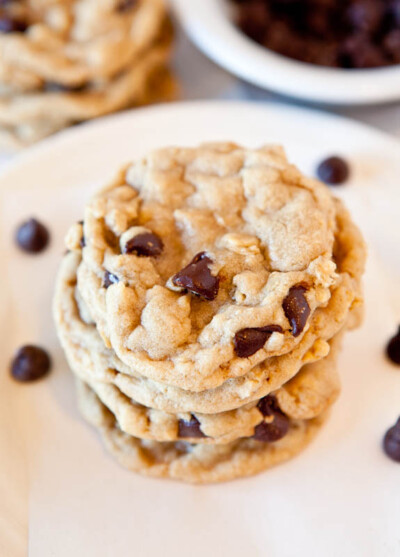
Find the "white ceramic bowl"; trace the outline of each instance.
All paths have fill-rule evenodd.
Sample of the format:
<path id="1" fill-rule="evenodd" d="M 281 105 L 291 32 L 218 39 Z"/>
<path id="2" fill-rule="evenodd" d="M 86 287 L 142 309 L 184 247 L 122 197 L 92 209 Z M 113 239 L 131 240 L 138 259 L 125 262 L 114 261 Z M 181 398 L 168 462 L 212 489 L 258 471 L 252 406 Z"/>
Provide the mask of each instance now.
<path id="1" fill-rule="evenodd" d="M 295 61 L 277 54 L 257 44 L 248 38 L 233 25 L 229 0 L 171 0 L 187 33 L 201 50 L 218 64 L 239 77 L 263 88 L 273 90 L 282 94 L 315 102 L 341 105 L 382 103 L 400 99 L 400 65 L 376 69 L 352 70 L 325 68 Z"/>

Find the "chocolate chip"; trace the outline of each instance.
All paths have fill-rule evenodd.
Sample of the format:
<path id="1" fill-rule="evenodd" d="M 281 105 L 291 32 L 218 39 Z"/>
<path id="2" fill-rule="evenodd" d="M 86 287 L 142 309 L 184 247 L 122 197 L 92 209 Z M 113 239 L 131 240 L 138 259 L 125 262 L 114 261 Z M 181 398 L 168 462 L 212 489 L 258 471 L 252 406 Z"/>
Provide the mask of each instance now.
<path id="1" fill-rule="evenodd" d="M 323 38 L 327 38 L 330 34 L 330 23 L 329 18 L 330 14 L 325 6 L 315 6 L 313 10 L 309 11 L 306 15 L 306 22 L 307 28 L 309 32 L 316 36 Z"/>
<path id="2" fill-rule="evenodd" d="M 271 396 L 265 397 L 260 402 L 262 410 L 260 409 L 264 416 L 271 418 L 272 416 L 272 421 L 266 421 L 262 422 L 255 427 L 253 438 L 259 441 L 268 442 L 274 442 L 284 437 L 287 433 L 289 429 L 289 419 L 285 414 L 281 412 L 276 402 L 275 397 Z"/>
<path id="3" fill-rule="evenodd" d="M 394 29 L 385 36 L 383 41 L 383 45 L 386 51 L 391 57 L 394 62 L 400 63 L 400 29 Z"/>
<path id="4" fill-rule="evenodd" d="M 104 274 L 102 286 L 107 289 L 110 286 L 119 282 L 119 278 L 108 271 L 105 271 L 105 274 Z"/>
<path id="5" fill-rule="evenodd" d="M 335 185 L 341 184 L 347 180 L 349 176 L 349 166 L 345 160 L 337 156 L 332 156 L 322 161 L 319 165 L 317 169 L 317 175 L 319 179 L 328 184 Z"/>
<path id="6" fill-rule="evenodd" d="M 176 441 L 174 444 L 175 448 L 179 454 L 187 454 L 191 452 L 193 446 L 191 443 L 183 441 Z"/>
<path id="7" fill-rule="evenodd" d="M 346 68 L 372 68 L 381 67 L 387 65 L 388 61 L 382 48 L 376 45 L 373 39 L 369 39 L 364 33 L 360 32 L 347 38 L 343 43 L 338 54 L 341 65 Z"/>
<path id="8" fill-rule="evenodd" d="M 80 243 L 80 247 L 83 248 L 87 245 L 86 244 L 85 238 L 83 233 L 82 236 L 79 243 Z M 83 227 L 84 222 L 83 221 L 79 221 L 78 224 L 79 224 Z"/>
<path id="9" fill-rule="evenodd" d="M 295 337 L 299 336 L 304 329 L 308 318 L 310 314 L 310 309 L 306 297 L 304 295 L 307 289 L 302 283 L 291 287 L 288 294 L 284 299 L 282 305 L 284 312 L 292 327 L 292 335 Z"/>
<path id="10" fill-rule="evenodd" d="M 234 341 L 234 347 L 236 355 L 243 358 L 251 356 L 263 347 L 273 332 L 278 332 L 282 333 L 283 329 L 278 325 L 270 325 L 259 328 L 245 328 L 240 330 L 235 334 Z"/>
<path id="11" fill-rule="evenodd" d="M 232 0 L 236 5 L 236 25 L 249 37 L 263 46 L 280 54 L 303 62 L 325 66 L 349 68 L 370 68 L 399 63 L 383 46 L 383 36 L 399 26 L 400 16 L 399 0 L 314 0 Z"/>
<path id="12" fill-rule="evenodd" d="M 156 234 L 152 233 L 143 233 L 138 235 L 127 241 L 124 247 L 124 253 L 134 253 L 139 256 L 151 256 L 155 257 L 161 254 L 164 246 L 162 241 Z"/>
<path id="13" fill-rule="evenodd" d="M 387 456 L 396 462 L 400 462 L 400 416 L 395 425 L 389 429 L 384 436 L 383 445 L 384 450 Z"/>
<path id="14" fill-rule="evenodd" d="M 276 413 L 282 413 L 279 407 L 276 397 L 273 395 L 269 394 L 258 401 L 257 407 L 264 417 L 273 415 Z"/>
<path id="15" fill-rule="evenodd" d="M 6 14 L 0 14 L 0 33 L 8 33 L 17 32 L 21 33 L 27 30 L 28 25 L 24 21 L 20 19 L 14 18 Z"/>
<path id="16" fill-rule="evenodd" d="M 49 241 L 49 234 L 47 228 L 41 223 L 35 219 L 31 218 L 19 226 L 16 233 L 16 241 L 19 247 L 23 250 L 30 253 L 37 253 L 43 251 L 46 247 Z"/>
<path id="17" fill-rule="evenodd" d="M 388 9 L 388 14 L 391 20 L 393 25 L 396 27 L 400 27 L 400 0 L 394 0 L 389 4 Z"/>
<path id="18" fill-rule="evenodd" d="M 397 334 L 391 338 L 386 348 L 386 353 L 391 362 L 395 364 L 400 365 L 400 326 L 397 333 Z"/>
<path id="19" fill-rule="evenodd" d="M 45 350 L 37 346 L 27 345 L 20 348 L 17 352 L 12 362 L 11 369 L 11 373 L 14 379 L 21 382 L 28 382 L 36 380 L 44 376 L 49 372 L 51 365 L 51 361 L 49 356 Z"/>
<path id="20" fill-rule="evenodd" d="M 190 421 L 179 420 L 178 425 L 178 436 L 181 438 L 200 438 L 205 437 L 204 433 L 200 430 L 200 423 L 195 416 L 192 415 Z"/>
<path id="21" fill-rule="evenodd" d="M 116 10 L 120 13 L 124 13 L 132 9 L 137 5 L 138 1 L 139 0 L 120 0 L 120 1 L 117 6 Z"/>
<path id="22" fill-rule="evenodd" d="M 253 0 L 247 3 L 246 10 L 241 10 L 239 13 L 238 26 L 247 36 L 257 42 L 262 42 L 263 39 L 266 33 L 269 22 L 269 12 L 266 4 L 261 2 Z"/>
<path id="23" fill-rule="evenodd" d="M 356 0 L 349 5 L 346 11 L 346 19 L 352 27 L 358 31 L 361 31 L 365 33 L 375 33 L 380 26 L 384 15 L 383 5 L 375 0 Z"/>
<path id="24" fill-rule="evenodd" d="M 76 93 L 81 92 L 87 89 L 87 84 L 73 85 L 68 85 L 50 81 L 45 83 L 44 88 L 46 92 L 53 93 Z"/>
<path id="25" fill-rule="evenodd" d="M 210 301 L 215 299 L 218 293 L 220 280 L 218 276 L 213 276 L 208 266 L 212 262 L 205 252 L 199 252 L 188 265 L 172 277 L 173 284 L 205 299 Z"/>

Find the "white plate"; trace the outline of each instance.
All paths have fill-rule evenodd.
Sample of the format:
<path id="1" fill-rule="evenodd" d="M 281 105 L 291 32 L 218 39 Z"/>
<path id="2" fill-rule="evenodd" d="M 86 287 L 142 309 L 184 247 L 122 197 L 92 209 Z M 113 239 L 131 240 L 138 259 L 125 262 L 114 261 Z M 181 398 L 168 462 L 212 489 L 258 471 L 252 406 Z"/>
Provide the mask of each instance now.
<path id="1" fill-rule="evenodd" d="M 284 107 L 212 102 L 171 105 L 146 109 L 111 117 L 64 133 L 36 147 L 11 164 L 0 179 L 1 241 L 2 255 L 0 356 L 3 372 L 0 376 L 0 555 L 13 556 L 12 548 L 26 544 L 25 520 L 29 520 L 29 557 L 154 556 L 254 555 L 285 556 L 392 556 L 399 553 L 400 468 L 382 454 L 380 444 L 383 433 L 399 414 L 400 372 L 385 361 L 381 351 L 400 318 L 399 280 L 400 270 L 398 223 L 400 162 L 398 142 L 367 127 L 324 114 Z M 349 159 L 353 172 L 351 182 L 335 191 L 344 198 L 368 239 L 370 255 L 366 280 L 367 315 L 363 328 L 347 336 L 340 364 L 344 390 L 330 421 L 310 448 L 290 462 L 256 477 L 217 486 L 193 487 L 172 482 L 148 479 L 126 472 L 104 453 L 96 433 L 84 424 L 76 411 L 72 380 L 57 343 L 49 311 L 55 272 L 63 250 L 62 238 L 70 222 L 80 219 L 84 203 L 95 186 L 105 183 L 119 165 L 155 147 L 172 144 L 193 145 L 206 140 L 233 140 L 253 147 L 268 142 L 284 142 L 291 159 L 309 174 L 323 156 L 339 152 Z M 6 371 L 13 350 L 24 342 L 36 342 L 48 348 L 54 359 L 54 371 L 48 379 L 30 386 L 12 383 Z M 50 249 L 37 257 L 23 255 L 14 247 L 11 236 L 18 221 L 34 213 L 50 226 L 53 241 Z"/>
<path id="2" fill-rule="evenodd" d="M 358 70 L 348 70 L 320 67 L 295 61 L 277 54 L 259 45 L 247 37 L 233 25 L 230 0 L 171 0 L 184 27 L 191 38 L 203 52 L 217 63 L 234 74 L 260 87 L 273 90 L 282 94 L 315 102 L 345 105 L 389 102 L 400 99 L 400 65 L 385 68 Z"/>

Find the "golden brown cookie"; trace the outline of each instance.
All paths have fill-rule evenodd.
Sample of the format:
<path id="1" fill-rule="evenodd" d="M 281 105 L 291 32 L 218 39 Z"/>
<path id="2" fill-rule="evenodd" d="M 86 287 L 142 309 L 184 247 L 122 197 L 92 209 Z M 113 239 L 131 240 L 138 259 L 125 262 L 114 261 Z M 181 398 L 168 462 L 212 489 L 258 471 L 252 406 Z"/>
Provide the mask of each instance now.
<path id="1" fill-rule="evenodd" d="M 166 71 L 169 59 L 173 33 L 163 0 L 61 0 L 57 2 L 50 0 L 27 0 L 23 2 L 9 2 L 3 9 L 3 21 L 10 22 L 10 32 L 0 34 L 0 140 L 17 146 L 35 141 L 66 126 L 125 108 L 171 98 L 175 95 L 176 89 Z M 24 21 L 24 32 L 12 26 L 13 20 Z"/>
<path id="2" fill-rule="evenodd" d="M 253 439 L 245 439 L 222 445 L 193 444 L 184 442 L 168 442 L 144 441 L 122 432 L 117 425 L 113 414 L 103 405 L 95 394 L 85 383 L 77 381 L 79 407 L 85 419 L 97 429 L 108 451 L 122 466 L 143 475 L 167 478 L 193 483 L 205 483 L 220 482 L 253 475 L 279 464 L 294 457 L 310 443 L 326 419 L 328 411 L 311 420 L 291 420 L 288 432 L 282 439 L 274 442 L 266 442 Z"/>
<path id="3" fill-rule="evenodd" d="M 124 395 L 142 405 L 169 413 L 178 413 L 197 412 L 207 414 L 232 410 L 258 400 L 279 388 L 297 374 L 303 365 L 321 359 L 329 353 L 333 337 L 346 327 L 350 313 L 345 309 L 339 314 L 339 307 L 346 307 L 347 297 L 341 290 L 334 291 L 327 309 L 334 311 L 337 319 L 331 320 L 328 312 L 318 310 L 312 318 L 313 324 L 301 343 L 290 353 L 268 359 L 240 378 L 231 379 L 216 388 L 198 392 L 194 392 L 154 381 L 142 376 L 139 369 L 131 369 L 119 359 L 113 351 L 105 346 L 97 331 L 88 308 L 81 299 L 76 279 L 76 270 L 81 260 L 81 252 L 75 251 L 64 256 L 58 276 L 54 301 L 54 315 L 59 337 L 71 369 L 83 380 L 87 382 L 97 381 L 115 385 Z"/>
<path id="4" fill-rule="evenodd" d="M 303 177 L 297 169 L 288 163 L 282 150 L 276 147 L 247 150 L 232 144 L 214 144 L 192 149 L 175 148 L 158 151 L 120 172 L 115 181 L 94 197 L 85 209 L 83 262 L 78 269 L 78 288 L 104 341 L 128 367 L 151 379 L 192 391 L 215 388 L 229 379 L 239 378 L 267 359 L 290 353 L 309 331 L 315 311 L 326 309 L 334 291 L 341 290 L 345 294 L 337 311 L 348 310 L 360 300 L 359 281 L 365 258 L 364 244 L 359 233 L 342 206 L 321 183 Z M 337 248 L 337 233 L 347 239 Z M 338 265 L 336 249 L 346 263 Z"/>

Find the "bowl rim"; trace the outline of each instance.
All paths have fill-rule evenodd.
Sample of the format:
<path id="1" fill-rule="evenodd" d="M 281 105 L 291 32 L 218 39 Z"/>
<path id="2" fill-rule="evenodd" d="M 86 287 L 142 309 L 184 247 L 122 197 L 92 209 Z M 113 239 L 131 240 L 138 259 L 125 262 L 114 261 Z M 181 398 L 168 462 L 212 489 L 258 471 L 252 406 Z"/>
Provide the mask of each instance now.
<path id="1" fill-rule="evenodd" d="M 392 102 L 400 98 L 400 64 L 381 68 L 350 70 L 317 66 L 293 60 L 278 54 L 254 42 L 236 28 L 227 15 L 227 0 L 170 0 L 185 30 L 196 45 L 213 61 L 235 75 L 259 87 L 277 92 L 284 95 L 318 103 L 342 105 L 373 104 Z"/>

